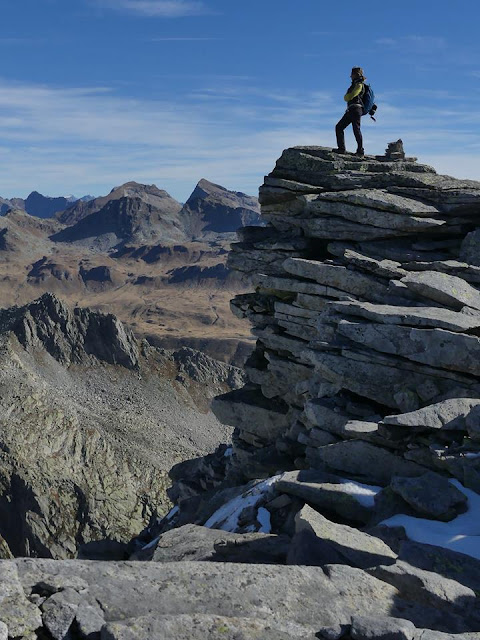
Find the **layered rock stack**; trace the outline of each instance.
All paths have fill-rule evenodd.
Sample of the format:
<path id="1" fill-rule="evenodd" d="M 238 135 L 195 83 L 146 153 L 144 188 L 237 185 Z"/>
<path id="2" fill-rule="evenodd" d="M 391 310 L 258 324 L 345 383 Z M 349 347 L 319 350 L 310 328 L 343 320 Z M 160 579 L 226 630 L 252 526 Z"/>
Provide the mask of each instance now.
<path id="1" fill-rule="evenodd" d="M 306 605 L 305 617 L 259 599 L 275 620 L 293 619 L 306 626 L 301 637 L 353 640 L 480 640 L 480 542 L 480 230 L 480 183 L 437 175 L 434 169 L 406 157 L 400 141 L 389 145 L 385 156 L 359 158 L 316 146 L 286 149 L 259 191 L 265 227 L 243 227 L 229 257 L 229 266 L 250 276 L 256 292 L 237 296 L 232 302 L 233 313 L 252 322 L 257 344 L 245 367 L 248 384 L 213 400 L 213 410 L 221 421 L 235 428 L 231 447 L 172 469 L 174 509 L 131 543 L 131 558 L 161 562 L 190 561 L 232 563 L 250 563 L 250 583 L 256 584 L 267 563 L 274 578 L 284 577 L 285 599 L 311 593 L 287 578 L 282 565 L 297 565 L 302 575 L 330 580 L 317 588 L 317 606 Z M 241 591 L 226 591 L 226 601 L 247 612 Z M 329 588 L 340 590 L 340 606 L 333 595 L 322 601 Z"/>
<path id="2" fill-rule="evenodd" d="M 245 368 L 250 382 L 242 389 L 220 397 L 213 403 L 217 416 L 235 429 L 230 477 L 250 479 L 264 477 L 284 469 L 316 469 L 331 471 L 377 485 L 388 486 L 393 476 L 416 477 L 431 471 L 458 479 L 464 486 L 480 492 L 480 233 L 480 182 L 459 180 L 437 174 L 433 168 L 417 163 L 415 158 L 358 157 L 335 154 L 323 147 L 297 147 L 285 150 L 259 191 L 266 228 L 248 227 L 239 230 L 240 242 L 233 246 L 229 265 L 250 275 L 256 288 L 255 293 L 237 296 L 231 303 L 235 315 L 248 318 L 259 341 Z"/>

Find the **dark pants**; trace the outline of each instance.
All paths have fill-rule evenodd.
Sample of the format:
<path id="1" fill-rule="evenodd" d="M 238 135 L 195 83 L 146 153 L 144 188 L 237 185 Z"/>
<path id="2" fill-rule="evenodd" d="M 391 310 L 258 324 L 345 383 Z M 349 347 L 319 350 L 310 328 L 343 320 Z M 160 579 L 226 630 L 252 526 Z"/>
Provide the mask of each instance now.
<path id="1" fill-rule="evenodd" d="M 337 124 L 336 129 L 337 147 L 340 149 L 345 149 L 345 140 L 344 131 L 351 123 L 352 126 L 358 149 L 363 151 L 363 140 L 361 132 L 361 125 L 362 109 L 360 105 L 359 107 L 353 107 L 349 108 Z"/>

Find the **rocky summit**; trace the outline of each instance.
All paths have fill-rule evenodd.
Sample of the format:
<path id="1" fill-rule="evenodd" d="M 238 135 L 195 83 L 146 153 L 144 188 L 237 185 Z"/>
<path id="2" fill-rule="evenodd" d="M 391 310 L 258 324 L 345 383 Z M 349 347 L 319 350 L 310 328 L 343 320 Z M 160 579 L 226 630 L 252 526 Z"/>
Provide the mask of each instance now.
<path id="1" fill-rule="evenodd" d="M 96 562 L 23 559 L 1 562 L 0 616 L 11 638 L 100 638 L 104 640 L 201 639 L 448 640 L 480 640 L 480 372 L 477 351 L 480 347 L 480 182 L 456 180 L 401 154 L 360 158 L 319 147 L 297 147 L 285 150 L 259 191 L 264 227 L 243 227 L 229 257 L 229 266 L 250 276 L 256 290 L 232 299 L 232 313 L 251 322 L 257 345 L 245 365 L 246 385 L 216 397 L 212 408 L 221 422 L 234 428 L 232 444 L 206 456 L 174 465 L 169 493 L 176 506 L 163 518 L 152 518 L 149 526 L 130 542 L 128 562 Z"/>

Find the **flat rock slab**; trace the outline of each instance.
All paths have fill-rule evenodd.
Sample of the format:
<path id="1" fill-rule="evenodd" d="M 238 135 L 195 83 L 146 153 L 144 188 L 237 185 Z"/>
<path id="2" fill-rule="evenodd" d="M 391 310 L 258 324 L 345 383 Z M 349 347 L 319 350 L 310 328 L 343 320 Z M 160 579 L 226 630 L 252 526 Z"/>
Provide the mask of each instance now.
<path id="1" fill-rule="evenodd" d="M 253 283 L 265 289 L 284 292 L 301 293 L 310 295 L 323 296 L 340 299 L 348 299 L 346 292 L 330 286 L 323 285 L 305 280 L 296 279 L 284 277 L 275 277 L 259 273 L 253 276 Z"/>
<path id="2" fill-rule="evenodd" d="M 381 564 L 393 563 L 397 555 L 381 540 L 349 526 L 334 523 L 306 504 L 297 514 L 295 520 L 297 534 L 306 531 L 313 533 L 317 536 L 319 544 L 327 543 L 336 553 L 345 558 L 345 564 L 349 564 L 363 569 Z"/>
<path id="3" fill-rule="evenodd" d="M 197 614 L 193 615 L 182 615 L 175 616 L 147 616 L 128 621 L 111 623 L 105 626 L 102 630 L 101 640 L 151 640 L 155 639 L 188 640 L 255 640 L 288 640 L 297 638 L 301 640 L 315 640 L 314 630 L 292 623 L 282 623 L 274 620 L 236 617 L 229 617 Z"/>
<path id="4" fill-rule="evenodd" d="M 472 409 L 480 405 L 480 399 L 476 398 L 451 398 L 422 408 L 411 412 L 387 416 L 383 418 L 383 423 L 389 425 L 395 425 L 405 427 L 428 429 L 467 430 L 466 418 L 470 413 Z"/>
<path id="5" fill-rule="evenodd" d="M 275 486 L 277 490 L 299 498 L 310 504 L 339 515 L 348 520 L 366 523 L 371 517 L 374 504 L 373 497 L 371 506 L 367 506 L 354 496 L 351 491 L 352 487 L 347 481 L 333 474 L 327 474 L 320 471 L 310 470 L 306 471 L 285 472 Z"/>
<path id="6" fill-rule="evenodd" d="M 405 232 L 415 232 L 424 231 L 437 228 L 445 225 L 445 221 L 437 218 L 410 215 L 406 212 L 402 213 L 395 211 L 391 212 L 386 210 L 376 210 L 369 207 L 342 202 L 335 202 L 329 201 L 324 198 L 324 193 L 319 196 L 306 196 L 311 199 L 306 208 L 307 212 L 316 215 L 333 215 L 338 216 L 350 221 L 366 225 Z"/>
<path id="7" fill-rule="evenodd" d="M 340 320 L 337 329 L 338 333 L 357 343 L 381 352 L 404 357 L 410 360 L 436 367 L 480 376 L 480 338 L 440 329 L 420 329 L 381 324 L 360 322 L 356 323 L 348 320 Z"/>
<path id="8" fill-rule="evenodd" d="M 401 279 L 401 282 L 418 295 L 435 301 L 457 309 L 467 306 L 479 310 L 480 308 L 480 292 L 462 279 L 458 277 L 434 271 L 414 272 Z"/>
<path id="9" fill-rule="evenodd" d="M 305 278 L 309 278 L 314 280 L 321 284 L 338 289 L 359 297 L 374 300 L 383 300 L 387 294 L 388 290 L 385 285 L 373 277 L 348 269 L 343 266 L 328 264 L 318 261 L 299 258 L 288 258 L 283 264 L 285 270 L 289 273 Z"/>
<path id="10" fill-rule="evenodd" d="M 340 217 L 329 216 L 318 218 L 292 218 L 289 222 L 294 226 L 298 227 L 304 231 L 306 237 L 311 238 L 318 238 L 332 240 L 342 240 L 365 241 L 389 238 L 393 238 L 408 235 L 410 231 L 395 230 L 379 227 L 370 226 L 350 221 Z"/>
<path id="11" fill-rule="evenodd" d="M 347 248 L 335 255 L 341 255 L 348 264 L 348 265 L 352 265 L 361 270 L 371 272 L 381 277 L 389 279 L 398 279 L 408 274 L 407 271 L 403 269 L 400 263 L 392 260 L 378 260 Z M 333 247 L 329 244 L 329 252 Z"/>
<path id="12" fill-rule="evenodd" d="M 347 473 L 357 477 L 365 477 L 370 484 L 388 485 L 395 474 L 410 477 L 421 476 L 425 471 L 425 467 L 409 461 L 385 449 L 363 441 L 351 441 L 345 441 L 319 448 L 317 452 L 318 458 L 331 469 Z"/>
<path id="13" fill-rule="evenodd" d="M 156 543 L 153 555 L 153 561 L 157 562 L 196 561 L 210 561 L 264 563 L 275 562 L 281 563 L 286 558 L 289 542 L 288 537 L 257 533 L 237 534 L 196 525 L 190 524 L 169 531 L 161 535 Z"/>
<path id="14" fill-rule="evenodd" d="M 252 565 L 206 562 L 181 562 L 160 564 L 151 562 L 104 562 L 29 560 L 10 561 L 18 566 L 20 578 L 25 592 L 29 593 L 41 582 L 64 582 L 76 575 L 86 583 L 85 597 L 97 601 L 104 613 L 106 624 L 151 616 L 205 615 L 232 618 L 240 617 L 267 620 L 274 616 L 283 625 L 292 623 L 316 630 L 322 627 L 339 627 L 350 622 L 351 616 L 361 611 L 368 615 L 389 615 L 405 606 L 399 598 L 396 589 L 358 569 L 347 567 L 330 567 L 326 574 L 320 567 Z"/>
<path id="15" fill-rule="evenodd" d="M 215 397 L 210 407 L 221 423 L 241 428 L 249 432 L 264 438 L 274 438 L 282 433 L 288 427 L 287 409 L 278 402 L 274 402 L 264 397 L 260 392 L 241 389 Z"/>
<path id="16" fill-rule="evenodd" d="M 356 190 L 347 190 L 339 192 L 324 192 L 318 198 L 332 202 L 342 202 L 384 211 L 388 211 L 406 215 L 434 217 L 440 212 L 436 206 L 428 204 L 418 200 L 389 192 L 381 189 L 360 189 Z"/>
<path id="17" fill-rule="evenodd" d="M 462 492 L 449 482 L 448 478 L 433 472 L 428 472 L 423 475 L 413 478 L 394 477 L 390 485 L 393 491 L 399 495 L 420 514 L 427 517 L 443 521 L 450 521 L 458 515 L 459 509 L 466 506 L 468 499 Z"/>
<path id="18" fill-rule="evenodd" d="M 328 302 L 330 308 L 343 315 L 357 316 L 385 324 L 414 326 L 424 328 L 440 328 L 458 332 L 463 332 L 480 327 L 480 315 L 472 315 L 438 307 L 408 307 L 378 304 L 356 301 Z"/>
<path id="19" fill-rule="evenodd" d="M 340 355 L 307 348 L 301 355 L 304 360 L 315 365 L 317 372 L 328 381 L 341 386 L 363 397 L 404 412 L 418 409 L 424 403 L 423 392 L 427 387 L 436 390 L 427 397 L 432 397 L 449 392 L 453 389 L 468 389 L 474 386 L 475 382 L 457 373 L 414 363 L 403 359 L 373 351 L 366 356 L 350 350 L 344 349 Z"/>

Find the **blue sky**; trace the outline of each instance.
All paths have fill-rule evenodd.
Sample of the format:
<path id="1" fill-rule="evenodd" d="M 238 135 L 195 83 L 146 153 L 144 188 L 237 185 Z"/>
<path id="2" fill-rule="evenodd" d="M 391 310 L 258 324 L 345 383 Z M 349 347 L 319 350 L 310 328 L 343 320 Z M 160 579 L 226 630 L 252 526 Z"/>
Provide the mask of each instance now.
<path id="1" fill-rule="evenodd" d="M 26 196 L 33 189 L 52 196 L 70 193 L 100 195 L 127 180 L 156 184 L 184 202 L 202 176 L 232 189 L 254 194 L 284 147 L 300 144 L 335 145 L 334 126 L 344 111 L 343 99 L 352 65 L 362 65 L 375 90 L 379 107 L 377 123 L 363 118 L 366 153 L 383 153 L 387 143 L 402 137 L 407 153 L 435 166 L 440 172 L 480 180 L 480 10 L 477 0 L 354 1 L 294 0 L 0 0 L 2 23 L 0 43 L 0 197 Z M 347 147 L 355 148 L 351 131 L 347 131 Z"/>

